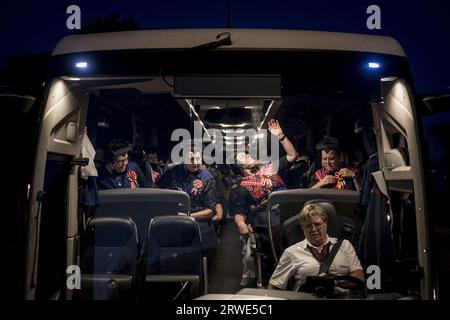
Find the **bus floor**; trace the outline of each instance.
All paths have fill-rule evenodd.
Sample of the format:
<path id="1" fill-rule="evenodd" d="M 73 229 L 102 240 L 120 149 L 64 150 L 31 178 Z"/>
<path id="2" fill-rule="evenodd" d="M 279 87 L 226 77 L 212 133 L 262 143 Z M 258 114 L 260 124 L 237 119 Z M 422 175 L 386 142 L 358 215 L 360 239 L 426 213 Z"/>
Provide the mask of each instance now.
<path id="1" fill-rule="evenodd" d="M 234 294 L 241 289 L 240 283 L 242 272 L 242 242 L 240 239 L 238 231 L 233 218 L 228 218 L 225 224 L 221 226 L 220 236 L 218 240 L 215 258 L 208 273 L 208 293 Z"/>

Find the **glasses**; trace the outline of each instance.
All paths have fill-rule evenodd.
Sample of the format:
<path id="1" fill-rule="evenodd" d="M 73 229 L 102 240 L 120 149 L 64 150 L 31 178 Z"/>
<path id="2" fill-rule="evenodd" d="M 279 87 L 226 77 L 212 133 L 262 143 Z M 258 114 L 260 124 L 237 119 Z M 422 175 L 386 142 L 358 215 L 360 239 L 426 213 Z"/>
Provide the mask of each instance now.
<path id="1" fill-rule="evenodd" d="M 128 162 L 128 157 L 125 158 L 120 160 L 116 160 L 115 163 L 120 165 Z"/>
<path id="2" fill-rule="evenodd" d="M 331 163 L 335 163 L 338 159 L 336 158 L 332 159 L 322 159 L 322 162 L 327 163 L 327 162 Z"/>
<path id="3" fill-rule="evenodd" d="M 320 230 L 320 228 L 326 223 L 322 222 L 319 222 L 321 223 L 315 223 L 306 225 L 305 228 L 308 230 Z"/>

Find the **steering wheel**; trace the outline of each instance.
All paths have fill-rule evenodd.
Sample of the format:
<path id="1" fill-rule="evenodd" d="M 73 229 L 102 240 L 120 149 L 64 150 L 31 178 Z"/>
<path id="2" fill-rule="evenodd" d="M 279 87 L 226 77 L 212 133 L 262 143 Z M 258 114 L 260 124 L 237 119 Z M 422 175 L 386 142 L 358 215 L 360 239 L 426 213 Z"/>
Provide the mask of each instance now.
<path id="1" fill-rule="evenodd" d="M 356 293 L 365 297 L 366 296 L 365 283 L 359 279 L 355 277 L 351 276 L 335 275 L 328 275 L 326 276 L 308 276 L 303 291 L 309 292 L 314 294 L 321 298 L 328 296 L 333 296 L 335 292 L 336 281 L 348 281 L 355 284 L 356 288 L 349 289 Z"/>
<path id="2" fill-rule="evenodd" d="M 364 281 L 363 281 L 358 278 L 348 275 L 337 275 L 332 277 L 335 279 L 333 280 L 338 281 L 347 281 L 351 282 L 357 286 L 356 288 L 352 288 L 349 290 L 354 290 L 364 292 L 366 291 L 366 287 Z"/>

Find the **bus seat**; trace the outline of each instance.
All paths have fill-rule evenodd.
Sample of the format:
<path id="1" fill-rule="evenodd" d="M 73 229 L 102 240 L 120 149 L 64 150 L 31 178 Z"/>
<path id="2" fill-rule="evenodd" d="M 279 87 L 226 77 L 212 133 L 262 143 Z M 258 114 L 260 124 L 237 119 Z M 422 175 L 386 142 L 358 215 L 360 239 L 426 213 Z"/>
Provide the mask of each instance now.
<path id="1" fill-rule="evenodd" d="M 98 192 L 100 206 L 96 210 L 95 216 L 126 216 L 132 218 L 136 224 L 138 229 L 138 234 L 140 243 L 145 243 L 146 235 L 150 221 L 154 217 L 164 215 L 176 215 L 180 212 L 188 213 L 190 210 L 190 200 L 188 195 L 182 191 L 159 189 L 142 188 L 138 189 L 118 189 L 102 190 Z"/>
<path id="2" fill-rule="evenodd" d="M 152 219 L 149 226 L 145 252 L 146 260 L 145 281 L 148 288 L 147 293 L 152 292 L 161 296 L 163 294 L 171 294 L 173 299 L 179 296 L 183 292 L 183 296 L 188 295 L 188 300 L 205 293 L 207 288 L 206 281 L 206 258 L 203 257 L 203 250 L 200 229 L 196 221 L 192 217 L 184 216 L 160 216 Z M 154 289 L 159 284 L 165 284 L 157 289 L 166 290 L 164 293 Z M 172 288 L 178 289 L 168 292 Z M 170 284 L 175 285 L 170 288 Z"/>
<path id="3" fill-rule="evenodd" d="M 359 227 L 352 218 L 359 199 L 359 194 L 357 191 L 345 190 L 321 189 L 298 189 L 294 190 L 277 191 L 271 194 L 268 200 L 268 206 L 271 207 L 279 203 L 281 207 L 292 207 L 296 209 L 288 213 L 284 212 L 280 212 L 281 220 L 281 226 L 275 230 L 272 226 L 271 215 L 268 215 L 269 227 L 269 235 L 272 248 L 272 253 L 277 263 L 279 258 L 286 248 L 304 239 L 304 235 L 298 220 L 298 215 L 302 207 L 309 203 L 316 203 L 322 206 L 326 210 L 329 217 L 328 230 L 328 235 L 336 237 L 341 230 L 347 230 L 350 232 L 344 236 L 355 246 L 358 239 Z M 280 232 L 276 236 L 273 232 Z M 279 244 L 274 242 L 278 239 Z"/>
<path id="4" fill-rule="evenodd" d="M 81 259 L 80 267 L 82 272 L 81 281 L 81 298 L 88 298 L 98 300 L 107 300 L 125 297 L 131 297 L 133 288 L 137 273 L 137 263 L 139 255 L 137 228 L 134 222 L 129 217 L 92 217 L 88 222 L 86 230 L 82 237 L 81 244 Z"/>

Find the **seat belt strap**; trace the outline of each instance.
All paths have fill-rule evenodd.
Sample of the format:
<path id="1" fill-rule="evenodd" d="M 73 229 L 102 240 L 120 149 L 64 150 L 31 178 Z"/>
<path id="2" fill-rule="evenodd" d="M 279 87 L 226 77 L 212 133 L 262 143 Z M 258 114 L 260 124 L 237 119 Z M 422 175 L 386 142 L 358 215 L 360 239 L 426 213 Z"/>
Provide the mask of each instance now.
<path id="1" fill-rule="evenodd" d="M 327 274 L 330 267 L 341 245 L 343 241 L 343 239 L 339 239 L 335 245 L 333 247 L 330 253 L 327 258 L 324 262 L 320 264 L 319 274 L 325 273 Z"/>

